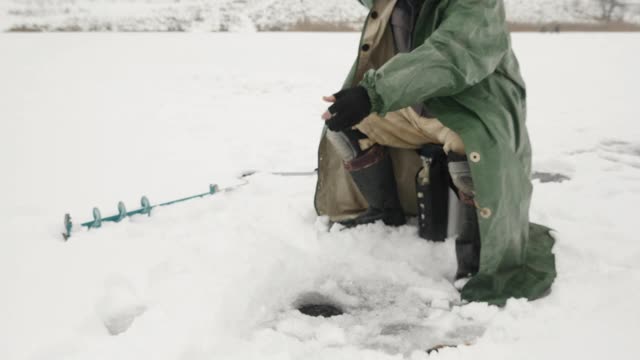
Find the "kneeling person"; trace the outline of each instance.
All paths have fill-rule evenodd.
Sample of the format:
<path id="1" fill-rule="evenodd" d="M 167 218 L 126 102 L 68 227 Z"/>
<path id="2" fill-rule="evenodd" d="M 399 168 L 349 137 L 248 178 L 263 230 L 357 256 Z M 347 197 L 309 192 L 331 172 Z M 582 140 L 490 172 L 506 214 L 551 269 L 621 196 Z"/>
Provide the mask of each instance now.
<path id="1" fill-rule="evenodd" d="M 510 297 L 540 298 L 548 291 L 555 276 L 555 261 L 551 251 L 553 241 L 546 227 L 529 223 L 528 213 L 531 193 L 530 172 L 531 151 L 525 123 L 525 88 L 507 31 L 502 0 L 445 0 L 437 2 L 414 0 L 371 0 L 362 2 L 371 9 L 363 30 L 358 57 L 341 91 L 324 99 L 333 103 L 323 117 L 326 123 L 319 151 L 319 172 L 315 203 L 318 213 L 350 226 L 381 220 L 390 225 L 403 225 L 405 215 L 416 215 L 415 175 L 422 164 L 415 150 L 428 143 L 442 144 L 449 155 L 449 169 L 461 198 L 470 211 L 465 211 L 465 229 L 471 229 L 469 247 L 460 246 L 475 259 L 459 268 L 457 276 L 477 273 L 462 290 L 463 299 L 503 304 Z M 465 230 L 456 245 L 464 245 Z"/>

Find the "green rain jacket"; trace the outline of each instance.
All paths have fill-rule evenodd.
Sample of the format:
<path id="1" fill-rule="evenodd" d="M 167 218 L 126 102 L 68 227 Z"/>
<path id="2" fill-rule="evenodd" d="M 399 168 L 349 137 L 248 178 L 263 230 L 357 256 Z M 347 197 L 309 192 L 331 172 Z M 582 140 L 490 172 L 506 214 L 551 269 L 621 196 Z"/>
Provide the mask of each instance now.
<path id="1" fill-rule="evenodd" d="M 556 276 L 555 258 L 552 252 L 554 241 L 546 227 L 528 222 L 532 186 L 530 181 L 531 167 L 531 147 L 525 123 L 526 109 L 526 91 L 517 60 L 512 50 L 502 0 L 425 0 L 421 8 L 413 34 L 413 48 L 411 52 L 396 55 L 379 68 L 367 71 L 359 85 L 366 87 L 371 99 L 373 112 L 383 114 L 422 102 L 446 126 L 458 133 L 464 141 L 475 186 L 481 236 L 480 272 L 470 280 L 462 290 L 462 298 L 469 301 L 483 301 L 502 306 L 511 297 L 534 300 L 547 294 Z M 353 68 L 344 86 L 353 86 L 354 72 Z M 375 0 L 362 1 L 370 10 L 375 4 Z M 318 171 L 323 172 L 321 160 Z"/>

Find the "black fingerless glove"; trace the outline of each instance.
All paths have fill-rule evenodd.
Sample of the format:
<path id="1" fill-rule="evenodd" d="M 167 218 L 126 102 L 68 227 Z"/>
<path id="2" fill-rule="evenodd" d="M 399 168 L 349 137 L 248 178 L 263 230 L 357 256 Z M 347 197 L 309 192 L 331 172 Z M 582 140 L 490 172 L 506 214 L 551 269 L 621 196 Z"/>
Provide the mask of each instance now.
<path id="1" fill-rule="evenodd" d="M 367 92 L 365 88 L 360 85 L 355 87 L 343 90 L 335 94 L 336 102 L 328 109 L 332 116 L 326 123 L 329 129 L 333 131 L 341 131 L 352 127 L 358 124 L 366 117 L 370 115 L 372 106 Z"/>

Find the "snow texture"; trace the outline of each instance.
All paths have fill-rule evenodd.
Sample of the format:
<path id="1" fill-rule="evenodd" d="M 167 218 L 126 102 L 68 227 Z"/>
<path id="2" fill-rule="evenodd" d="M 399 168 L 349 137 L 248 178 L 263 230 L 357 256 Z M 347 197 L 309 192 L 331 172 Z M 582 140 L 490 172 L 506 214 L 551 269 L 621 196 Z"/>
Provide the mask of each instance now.
<path id="1" fill-rule="evenodd" d="M 325 29 L 359 29 L 367 12 L 356 0 L 143 0 L 0 0 L 0 30 L 114 31 L 238 31 L 308 29 L 310 24 Z M 505 0 L 509 21 L 530 24 L 541 24 L 557 22 L 570 23 L 595 23 L 602 13 L 598 0 Z M 614 12 L 612 20 L 620 20 L 640 24 L 640 0 L 628 0 L 626 8 L 619 8 Z"/>
<path id="2" fill-rule="evenodd" d="M 18 28 L 56 30 L 131 31 L 231 31 L 286 30 L 296 25 L 310 22 L 317 23 L 327 23 L 354 29 L 359 27 L 366 14 L 365 9 L 357 1 L 331 0 L 316 1 L 311 0 L 142 0 L 2 0 L 7 1 L 8 17 L 2 28 Z"/>
<path id="3" fill-rule="evenodd" d="M 638 359 L 640 255 L 635 207 L 640 201 L 640 131 L 635 85 L 639 83 L 640 36 L 631 34 L 515 35 L 513 42 L 529 86 L 529 125 L 534 151 L 534 171 L 568 177 L 564 182 L 535 182 L 531 218 L 554 228 L 559 276 L 549 296 L 536 302 L 512 299 L 503 310 L 483 303 L 462 304 L 452 282 L 455 269 L 454 242 L 430 243 L 418 238 L 415 223 L 394 229 L 378 224 L 348 230 L 328 229 L 327 219 L 317 217 L 312 205 L 315 178 L 270 176 L 267 171 L 302 171 L 314 169 L 323 104 L 319 97 L 337 91 L 357 49 L 358 34 L 4 34 L 0 35 L 0 163 L 4 166 L 0 182 L 0 285 L 0 359 L 426 359 L 529 359 Z M 62 214 L 70 212 L 77 224 L 90 218 L 90 206 L 99 206 L 105 215 L 114 213 L 117 199 L 134 208 L 143 193 L 156 203 L 206 191 L 210 181 L 236 190 L 157 210 L 151 217 L 137 216 L 92 231 L 78 230 L 68 242 L 62 242 Z M 296 306 L 317 299 L 339 306 L 346 314 L 330 318 L 312 318 L 299 313 Z M 449 344 L 468 344 L 426 355 L 428 347 Z M 246 169 L 262 170 L 246 183 L 236 177 Z"/>

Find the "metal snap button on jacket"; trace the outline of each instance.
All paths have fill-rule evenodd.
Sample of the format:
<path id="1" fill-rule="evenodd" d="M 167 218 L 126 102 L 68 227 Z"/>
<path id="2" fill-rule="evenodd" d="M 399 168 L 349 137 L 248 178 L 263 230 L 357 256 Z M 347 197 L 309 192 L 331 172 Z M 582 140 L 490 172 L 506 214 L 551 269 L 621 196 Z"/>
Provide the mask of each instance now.
<path id="1" fill-rule="evenodd" d="M 365 44 L 363 45 L 362 46 L 362 51 L 366 51 L 365 52 L 369 50 L 370 49 L 370 45 L 369 44 Z"/>
<path id="2" fill-rule="evenodd" d="M 477 152 L 471 152 L 469 155 L 472 162 L 477 163 L 480 161 L 481 157 L 479 153 Z"/>
<path id="3" fill-rule="evenodd" d="M 377 11 L 373 11 L 371 14 L 371 18 L 373 19 L 377 19 L 379 15 Z"/>
<path id="4" fill-rule="evenodd" d="M 491 209 L 487 208 L 482 208 L 480 211 L 480 213 L 481 217 L 487 219 L 491 217 L 492 213 Z"/>

